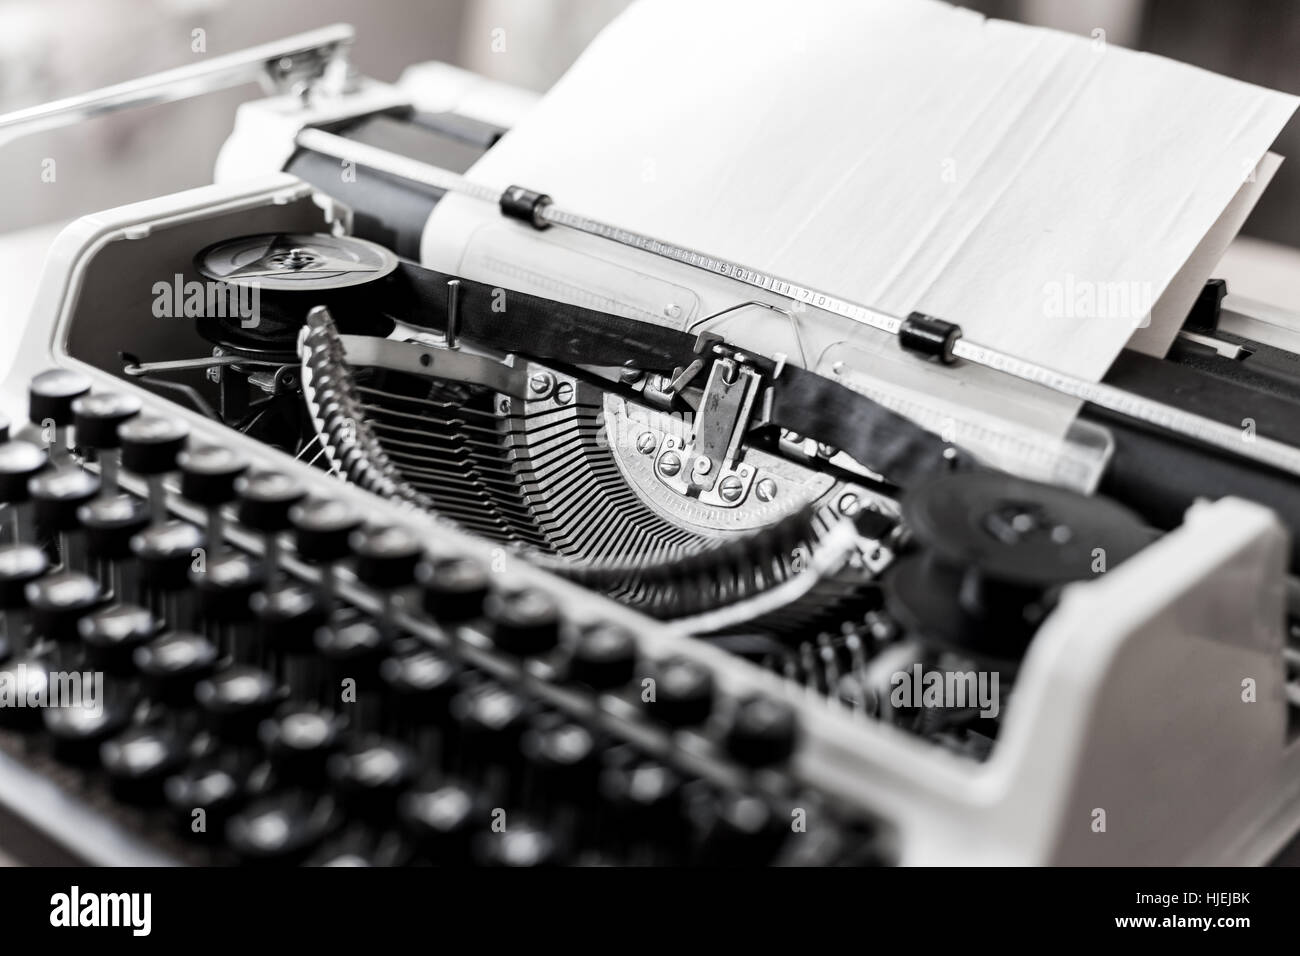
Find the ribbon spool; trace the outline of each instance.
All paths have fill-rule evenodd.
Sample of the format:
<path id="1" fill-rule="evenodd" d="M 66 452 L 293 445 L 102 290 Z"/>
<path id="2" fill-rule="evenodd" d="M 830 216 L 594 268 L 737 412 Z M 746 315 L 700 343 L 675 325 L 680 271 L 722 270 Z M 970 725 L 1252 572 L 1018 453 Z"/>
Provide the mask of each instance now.
<path id="1" fill-rule="evenodd" d="M 328 306 L 338 326 L 349 333 L 387 334 L 392 323 L 382 317 L 385 285 L 398 266 L 398 257 L 383 246 L 354 237 L 323 234 L 274 234 L 241 236 L 206 247 L 194 258 L 197 271 L 210 282 L 218 284 L 196 326 L 200 336 L 233 353 L 262 359 L 293 362 L 298 334 L 311 308 Z"/>
<path id="2" fill-rule="evenodd" d="M 1064 584 L 1088 580 L 1116 566 L 1146 545 L 1152 537 L 1135 514 L 1109 500 L 995 473 L 953 473 L 920 486 L 903 499 L 903 522 L 910 530 L 918 550 L 898 560 L 885 579 L 887 607 L 907 630 L 930 644 L 1001 662 L 1014 663 L 1021 657 L 1038 626 L 1052 609 Z"/>

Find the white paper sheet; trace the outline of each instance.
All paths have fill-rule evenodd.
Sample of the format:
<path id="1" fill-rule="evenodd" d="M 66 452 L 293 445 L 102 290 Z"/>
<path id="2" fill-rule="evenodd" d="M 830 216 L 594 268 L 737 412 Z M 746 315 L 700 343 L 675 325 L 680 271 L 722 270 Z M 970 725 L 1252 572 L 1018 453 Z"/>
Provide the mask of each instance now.
<path id="1" fill-rule="evenodd" d="M 900 315 L 919 309 L 962 324 L 968 338 L 1062 370 L 1098 379 L 1209 233 L 1296 107 L 1298 99 L 1158 58 L 1047 30 L 996 21 L 931 0 L 640 0 L 604 32 L 533 112 L 470 171 L 471 178 L 496 188 L 519 184 L 548 193 L 566 209 L 732 259 Z M 1183 275 L 1193 288 L 1205 277 Z"/>

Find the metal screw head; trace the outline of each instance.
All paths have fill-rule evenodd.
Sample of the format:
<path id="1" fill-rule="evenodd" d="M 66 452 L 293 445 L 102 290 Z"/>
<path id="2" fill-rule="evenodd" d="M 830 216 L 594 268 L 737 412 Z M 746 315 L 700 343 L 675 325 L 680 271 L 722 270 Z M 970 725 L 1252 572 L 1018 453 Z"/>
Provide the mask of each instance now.
<path id="1" fill-rule="evenodd" d="M 723 501 L 733 503 L 739 500 L 743 493 L 744 489 L 743 483 L 738 477 L 732 476 L 728 476 L 722 480 L 719 486 L 718 492 Z"/>
<path id="2" fill-rule="evenodd" d="M 640 369 L 633 367 L 625 367 L 620 372 L 620 380 L 625 384 L 634 384 L 642 378 L 644 373 Z"/>
<path id="3" fill-rule="evenodd" d="M 636 447 L 637 451 L 644 455 L 649 455 L 653 453 L 657 446 L 657 442 L 653 433 L 648 431 L 640 434 L 636 441 Z"/>
<path id="4" fill-rule="evenodd" d="M 511 403 L 509 397 L 502 397 L 498 403 L 498 412 L 504 415 L 510 413 L 511 407 Z"/>
<path id="5" fill-rule="evenodd" d="M 537 372 L 532 375 L 529 380 L 530 390 L 539 397 L 543 397 L 549 394 L 555 385 L 555 378 L 550 372 Z"/>
<path id="6" fill-rule="evenodd" d="M 574 398 L 574 387 L 572 383 L 568 382 L 561 382 L 555 389 L 553 398 L 556 404 L 561 405 L 566 405 Z"/>
<path id="7" fill-rule="evenodd" d="M 658 464 L 659 470 L 663 475 L 670 477 L 675 475 L 680 471 L 682 462 L 680 456 L 673 452 L 668 452 L 661 457 Z"/>
<path id="8" fill-rule="evenodd" d="M 755 488 L 756 495 L 761 502 L 770 502 L 777 496 L 777 486 L 774 480 L 770 478 L 763 478 L 758 481 Z"/>
<path id="9" fill-rule="evenodd" d="M 837 506 L 842 515 L 847 517 L 851 517 L 857 513 L 860 507 L 860 503 L 856 495 L 849 493 L 845 493 L 839 500 Z"/>

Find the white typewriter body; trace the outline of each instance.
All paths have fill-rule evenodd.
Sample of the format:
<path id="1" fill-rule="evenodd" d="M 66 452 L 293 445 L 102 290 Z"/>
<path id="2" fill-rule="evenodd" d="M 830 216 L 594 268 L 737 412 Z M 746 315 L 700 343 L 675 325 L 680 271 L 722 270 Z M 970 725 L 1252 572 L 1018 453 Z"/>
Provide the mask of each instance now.
<path id="1" fill-rule="evenodd" d="M 1286 617 L 1288 531 L 1271 510 L 1242 497 L 1195 503 L 1177 527 L 1096 580 L 1068 585 L 1028 647 L 991 756 L 981 762 L 964 759 L 885 723 L 859 719 L 838 702 L 806 694 L 752 663 L 691 637 L 684 628 L 646 617 L 512 556 L 509 573 L 560 591 L 596 616 L 614 617 L 641 635 L 648 655 L 675 653 L 707 662 L 725 687 L 759 687 L 786 700 L 798 710 L 804 739 L 789 772 L 884 823 L 903 865 L 1264 864 L 1300 832 L 1300 747 L 1289 723 Z M 368 81 L 309 101 L 289 93 L 242 106 L 210 186 L 88 216 L 67 227 L 50 251 L 16 361 L 4 379 L 5 413 L 22 422 L 27 375 L 47 366 L 75 367 L 99 384 L 159 397 L 78 354 L 93 327 L 96 341 L 125 343 L 157 333 L 158 320 L 140 311 L 140 290 L 184 267 L 193 250 L 246 233 L 350 233 L 354 210 L 285 171 L 301 131 L 399 106 L 451 113 L 507 128 L 529 107 L 532 97 L 437 63 L 412 67 L 394 87 Z M 672 263 L 649 262 L 640 277 L 613 268 L 592 270 L 591 293 L 626 315 L 656 314 L 678 329 L 740 301 L 782 301 Z M 418 527 L 429 539 L 490 558 L 495 545 L 336 479 L 176 404 L 169 413 L 187 421 L 195 434 L 235 444 L 253 458 L 349 498 L 358 508 Z M 0 767 L 0 798 L 10 809 L 25 807 L 51 831 L 75 814 L 83 854 L 98 863 L 154 859 L 68 794 L 58 794 L 8 762 Z M 1093 433 L 1043 439 L 1037 456 L 1006 449 L 1002 466 L 1090 491 L 1106 452 Z M 555 293 L 526 269 L 534 233 L 505 221 L 464 251 L 463 264 L 485 259 L 484 250 L 525 264 L 522 292 Z M 848 375 L 871 394 L 873 367 L 855 359 L 828 318 L 809 333 L 815 343 L 810 370 Z M 719 327 L 730 344 L 762 354 L 792 353 L 779 315 Z M 1223 321 L 1270 331 L 1289 346 L 1300 337 L 1300 318 L 1240 313 L 1227 309 Z M 561 239 L 574 257 L 599 257 L 599 241 L 581 236 Z M 445 258 L 436 236 L 425 235 L 421 250 Z M 625 719 L 621 703 L 606 700 L 609 721 Z"/>

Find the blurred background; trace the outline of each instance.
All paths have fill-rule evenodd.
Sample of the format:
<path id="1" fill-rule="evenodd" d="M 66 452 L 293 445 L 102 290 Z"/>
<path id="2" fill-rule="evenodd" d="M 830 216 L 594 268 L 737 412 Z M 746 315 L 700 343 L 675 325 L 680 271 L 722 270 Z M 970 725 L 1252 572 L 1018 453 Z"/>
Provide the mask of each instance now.
<path id="1" fill-rule="evenodd" d="M 229 52 L 337 21 L 351 22 L 359 33 L 353 59 L 363 73 L 391 82 L 411 63 L 439 59 L 537 91 L 547 90 L 601 27 L 628 4 L 621 0 L 277 0 L 0 0 L 0 113 Z M 129 112 L 30 137 L 0 148 L 0 234 L 65 221 L 84 213 L 208 183 L 217 149 L 229 132 L 237 103 L 261 94 L 255 85 L 195 100 Z M 1300 94 L 1300 1 L 1272 0 L 1226 3 L 1221 0 L 974 0 L 966 4 L 988 15 L 1049 26 L 1090 36 L 1103 29 L 1108 43 L 1155 52 L 1262 85 Z M 1245 229 L 1246 235 L 1300 248 L 1300 119 L 1292 122 L 1274 148 L 1289 157 Z M 39 173 L 44 157 L 57 157 L 57 183 L 42 183 Z M 1275 247 L 1258 245 L 1252 258 L 1267 263 Z M 203 51 L 194 51 L 195 30 L 202 30 Z"/>

